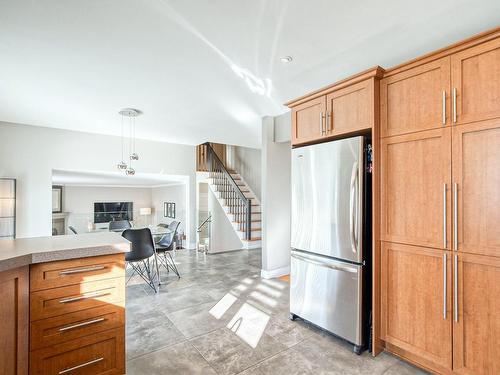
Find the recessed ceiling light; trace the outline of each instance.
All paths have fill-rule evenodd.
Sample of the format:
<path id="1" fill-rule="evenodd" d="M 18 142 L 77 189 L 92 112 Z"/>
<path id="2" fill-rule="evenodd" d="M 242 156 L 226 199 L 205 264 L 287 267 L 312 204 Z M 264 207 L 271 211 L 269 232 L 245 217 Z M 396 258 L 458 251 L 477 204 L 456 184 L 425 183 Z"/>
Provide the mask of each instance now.
<path id="1" fill-rule="evenodd" d="M 280 58 L 280 61 L 283 63 L 289 63 L 294 59 L 290 56 L 284 56 Z"/>

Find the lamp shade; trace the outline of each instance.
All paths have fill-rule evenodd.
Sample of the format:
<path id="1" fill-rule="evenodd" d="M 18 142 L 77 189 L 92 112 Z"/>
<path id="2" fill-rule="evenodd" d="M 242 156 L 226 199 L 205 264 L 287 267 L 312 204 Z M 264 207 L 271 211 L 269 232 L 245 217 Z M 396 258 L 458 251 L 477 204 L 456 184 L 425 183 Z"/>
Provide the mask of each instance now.
<path id="1" fill-rule="evenodd" d="M 147 215 L 151 215 L 152 209 L 149 207 L 145 207 L 147 208 L 140 208 L 140 215 L 144 216 Z"/>

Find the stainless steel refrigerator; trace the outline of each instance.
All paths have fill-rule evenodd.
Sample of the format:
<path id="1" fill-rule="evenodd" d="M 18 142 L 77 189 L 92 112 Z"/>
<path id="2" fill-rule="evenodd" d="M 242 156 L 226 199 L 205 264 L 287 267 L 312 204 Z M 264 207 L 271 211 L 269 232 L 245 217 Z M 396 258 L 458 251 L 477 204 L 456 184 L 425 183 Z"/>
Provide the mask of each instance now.
<path id="1" fill-rule="evenodd" d="M 371 175 L 371 148 L 368 138 L 359 136 L 351 138 L 298 148 L 292 150 L 291 286 L 290 291 L 290 308 L 291 318 L 299 317 L 309 321 L 354 344 L 354 349 L 358 354 L 367 342 L 367 323 L 369 311 L 369 287 L 368 246 L 364 249 L 365 242 L 371 243 Z"/>

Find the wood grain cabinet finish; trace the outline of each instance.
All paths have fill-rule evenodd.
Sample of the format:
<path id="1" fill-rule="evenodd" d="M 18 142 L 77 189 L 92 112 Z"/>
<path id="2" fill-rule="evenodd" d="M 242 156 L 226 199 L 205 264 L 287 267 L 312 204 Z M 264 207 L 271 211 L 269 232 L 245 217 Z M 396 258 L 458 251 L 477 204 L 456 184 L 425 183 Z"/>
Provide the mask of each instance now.
<path id="1" fill-rule="evenodd" d="M 113 278 L 123 276 L 125 265 L 124 257 L 115 255 L 102 256 L 44 263 L 32 265 L 30 271 L 30 290 L 34 291 L 47 289 Z"/>
<path id="2" fill-rule="evenodd" d="M 326 120 L 326 135 L 331 136 L 347 134 L 369 129 L 373 127 L 375 119 L 374 88 L 374 79 L 369 79 L 335 91 L 327 95 L 326 99 L 327 103 Z"/>
<path id="3" fill-rule="evenodd" d="M 30 294 L 30 320 L 33 321 L 52 317 L 95 307 L 107 305 L 122 305 L 125 298 L 125 282 L 124 278 L 114 278 L 86 283 L 33 292 Z"/>
<path id="4" fill-rule="evenodd" d="M 123 254 L 110 255 L 32 265 L 30 274 L 31 290 L 29 294 L 30 310 L 29 320 L 30 334 L 29 374 L 108 374 L 125 374 L 125 263 Z"/>
<path id="5" fill-rule="evenodd" d="M 500 119 L 486 121 L 459 126 L 453 128 L 453 181 L 456 186 L 457 213 L 454 217 L 458 234 L 456 244 L 458 251 L 463 252 L 488 255 L 500 257 Z"/>
<path id="6" fill-rule="evenodd" d="M 453 366 L 455 373 L 471 375 L 487 375 L 500 374 L 500 258 L 459 253 L 454 255 L 458 258 L 456 263 L 458 271 L 456 271 L 457 283 L 457 309 L 458 315 L 453 324 Z"/>
<path id="7" fill-rule="evenodd" d="M 451 249 L 451 128 L 443 128 L 381 139 L 381 239 L 387 241 L 445 249 Z"/>
<path id="8" fill-rule="evenodd" d="M 30 349 L 34 350 L 53 345 L 68 341 L 85 336 L 121 327 L 125 324 L 125 307 L 121 306 L 123 304 L 111 305 L 82 310 L 50 318 L 35 321 L 30 324 L 31 339 L 30 342 Z"/>
<path id="9" fill-rule="evenodd" d="M 456 94 L 456 115 L 454 119 L 454 124 L 460 124 L 496 118 L 500 117 L 500 38 L 466 49 L 451 56 L 452 94 L 454 89 Z"/>
<path id="10" fill-rule="evenodd" d="M 381 293 L 382 302 L 381 321 L 381 330 L 382 338 L 388 343 L 393 345 L 418 358 L 420 363 L 429 368 L 442 372 L 452 367 L 452 336 L 451 261 L 451 252 L 412 246 L 383 242 L 381 248 L 381 268 L 382 272 Z"/>
<path id="11" fill-rule="evenodd" d="M 380 82 L 380 124 L 382 137 L 404 134 L 451 125 L 450 116 L 451 112 L 450 103 L 450 57 L 446 57 L 385 77 Z"/>
<path id="12" fill-rule="evenodd" d="M 28 345 L 29 337 L 29 268 L 28 266 L 0 272 L 0 375 L 24 375 L 28 374 L 28 359 L 29 349 Z"/>
<path id="13" fill-rule="evenodd" d="M 326 97 L 327 96 L 321 96 L 298 105 L 292 108 L 292 145 L 312 142 L 325 136 Z"/>
<path id="14" fill-rule="evenodd" d="M 60 375 L 65 374 L 72 375 L 79 374 L 106 375 L 125 374 L 124 345 L 124 329 L 116 329 L 78 339 L 31 352 L 31 366 L 30 373 L 35 375 Z"/>

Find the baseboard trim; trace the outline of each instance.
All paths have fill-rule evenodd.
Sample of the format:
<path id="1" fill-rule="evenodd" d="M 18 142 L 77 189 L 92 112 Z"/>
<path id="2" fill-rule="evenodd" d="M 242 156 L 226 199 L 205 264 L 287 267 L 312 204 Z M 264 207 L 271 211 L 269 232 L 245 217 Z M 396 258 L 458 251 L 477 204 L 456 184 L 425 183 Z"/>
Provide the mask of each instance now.
<path id="1" fill-rule="evenodd" d="M 278 277 L 288 275 L 290 274 L 290 266 L 287 266 L 272 270 L 266 270 L 262 269 L 261 272 L 261 277 L 265 279 L 277 278 Z"/>

